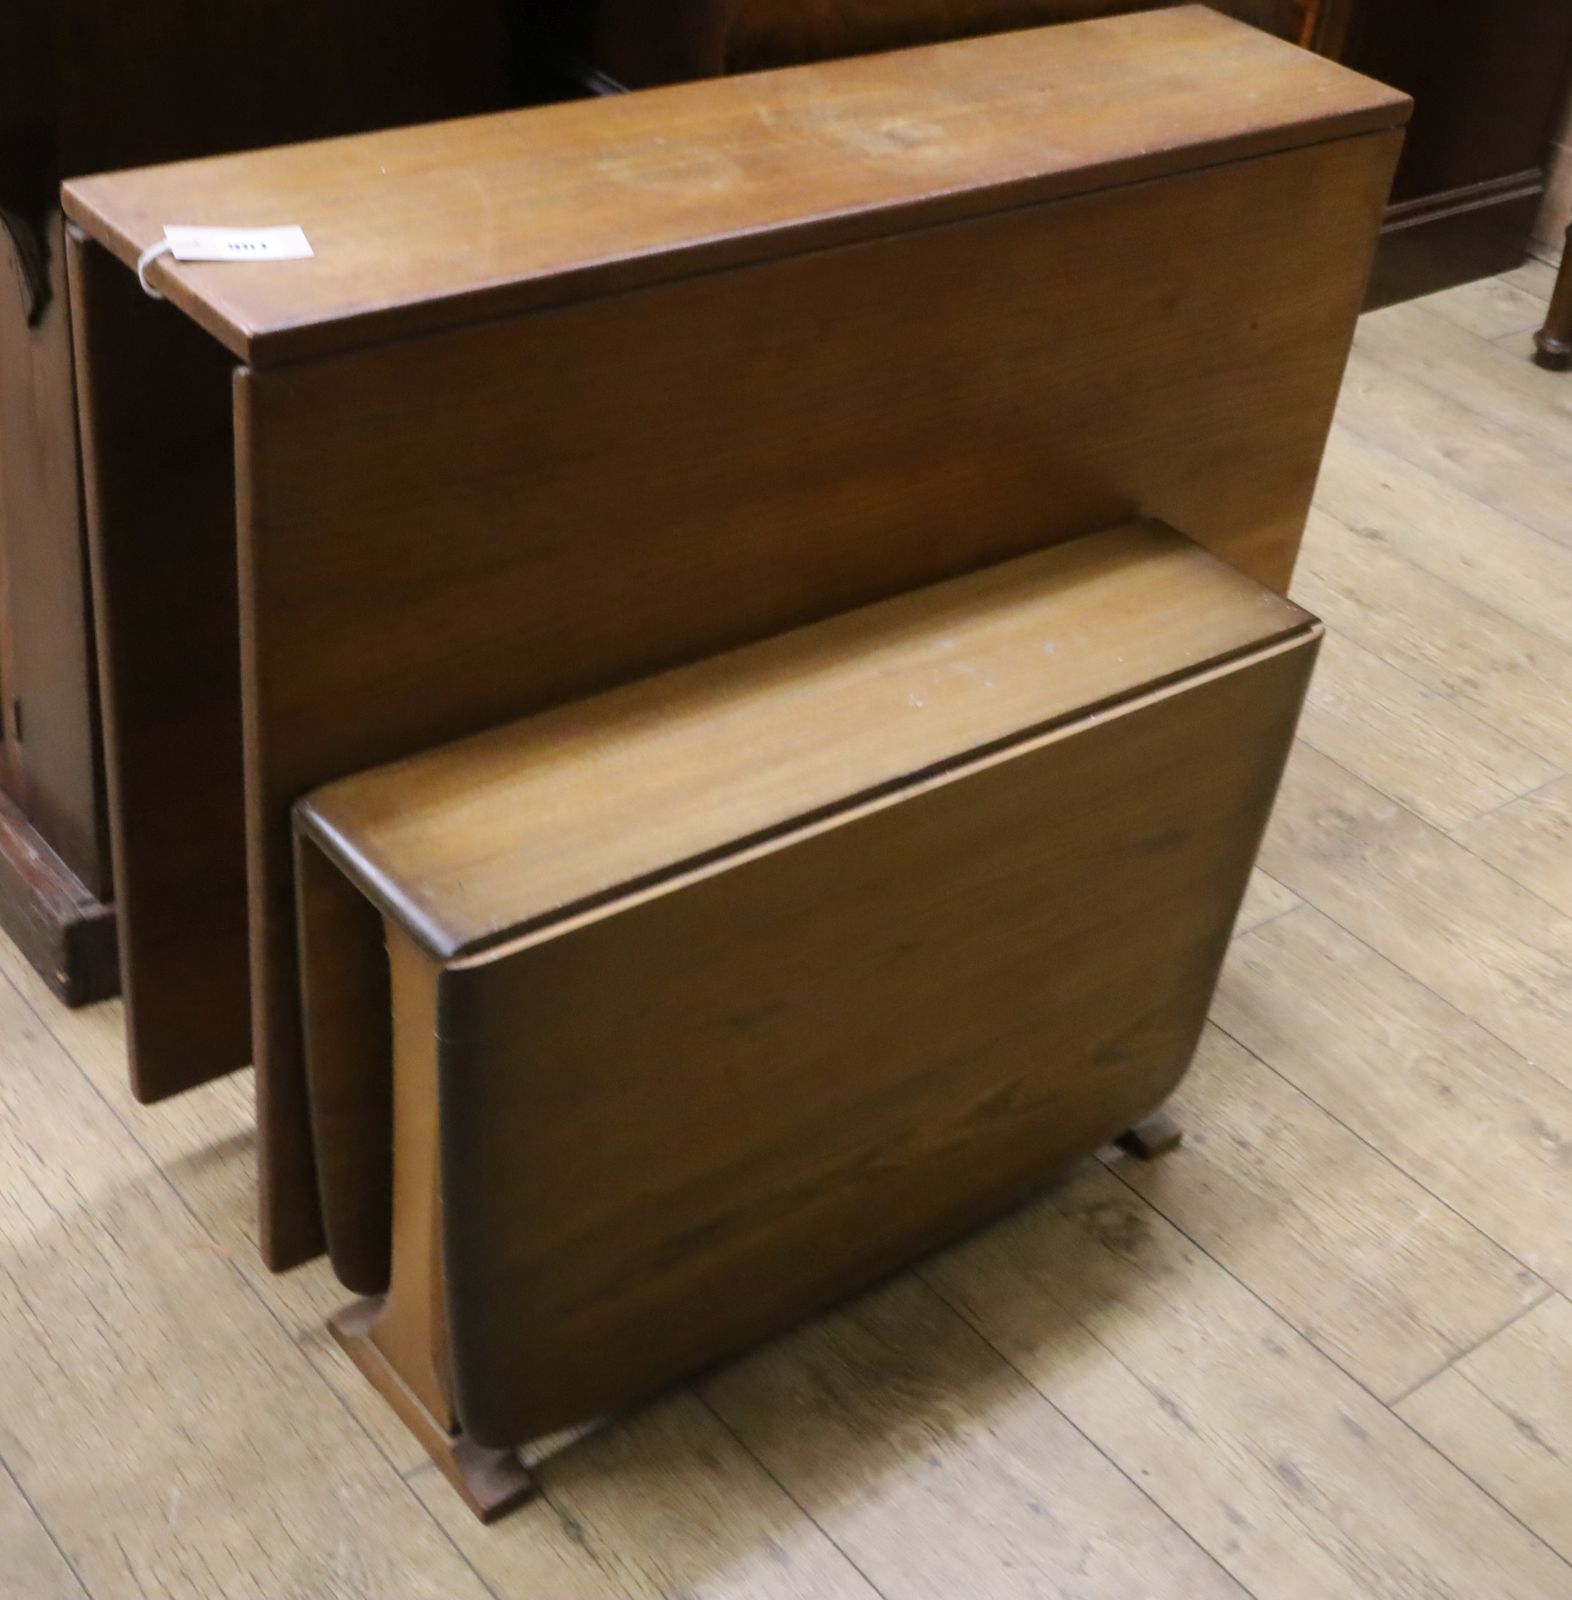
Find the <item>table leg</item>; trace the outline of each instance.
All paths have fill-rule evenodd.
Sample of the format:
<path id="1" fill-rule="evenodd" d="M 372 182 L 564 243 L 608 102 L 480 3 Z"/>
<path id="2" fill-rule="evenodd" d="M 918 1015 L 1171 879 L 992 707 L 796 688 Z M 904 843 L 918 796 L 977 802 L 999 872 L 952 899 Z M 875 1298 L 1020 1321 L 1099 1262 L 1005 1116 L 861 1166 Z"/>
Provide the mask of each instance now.
<path id="1" fill-rule="evenodd" d="M 1572 226 L 1568 226 L 1567 245 L 1545 325 L 1535 336 L 1536 358 L 1540 365 L 1559 370 L 1572 366 Z"/>
<path id="2" fill-rule="evenodd" d="M 154 1102 L 246 1064 L 251 1057 L 232 413 L 233 360 L 170 305 L 150 301 L 108 252 L 71 231 L 67 243 L 85 500 L 91 561 L 116 907 L 133 1085 L 139 1101 Z"/>

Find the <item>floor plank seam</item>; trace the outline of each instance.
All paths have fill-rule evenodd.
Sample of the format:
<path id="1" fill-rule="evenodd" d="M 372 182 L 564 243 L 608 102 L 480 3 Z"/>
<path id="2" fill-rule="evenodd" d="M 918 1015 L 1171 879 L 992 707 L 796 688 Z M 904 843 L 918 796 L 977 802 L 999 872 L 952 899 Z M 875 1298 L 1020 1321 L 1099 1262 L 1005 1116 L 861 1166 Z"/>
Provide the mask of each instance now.
<path id="1" fill-rule="evenodd" d="M 1338 1372 L 1343 1374 L 1374 1402 L 1398 1420 L 1421 1445 L 1445 1461 L 1481 1494 L 1528 1534 L 1563 1566 L 1572 1571 L 1572 1563 L 1533 1528 L 1492 1493 L 1471 1473 L 1422 1433 L 1391 1403 L 1385 1401 L 1356 1376 L 1350 1373 L 1312 1342 L 1274 1308 L 1249 1284 L 1235 1275 L 1203 1245 L 1131 1187 L 1119 1172 L 1110 1168 L 1127 1190 L 1137 1199 L 1145 1203 L 1257 1302 L 1295 1338 L 1304 1343 Z M 1530 1305 L 1503 1326 L 1510 1326 L 1536 1307 Z M 1556 1292 L 1552 1287 L 1535 1305 L 1542 1304 Z"/>
<path id="2" fill-rule="evenodd" d="M 1445 827 L 1420 813 L 1375 777 L 1358 772 L 1348 767 L 1330 750 L 1313 736 L 1302 733 L 1296 736 L 1295 745 L 1302 745 L 1329 761 L 1335 762 L 1352 776 L 1389 800 L 1414 814 L 1429 826 L 1451 837 L 1454 830 L 1471 825 L 1483 817 L 1492 815 L 1508 806 L 1529 798 L 1563 779 L 1567 774 L 1559 773 L 1542 783 L 1525 790 L 1508 794 L 1506 798 L 1477 815 L 1464 817 L 1449 827 Z M 1466 712 L 1467 708 L 1461 706 L 1449 696 L 1422 684 L 1418 685 L 1427 692 L 1440 695 L 1450 704 Z M 1538 753 L 1520 745 L 1524 752 L 1539 761 L 1547 759 Z M 1274 921 L 1286 912 L 1279 912 L 1256 926 L 1266 926 L 1270 921 Z M 1398 672 L 1403 670 L 1386 661 L 1387 666 Z M 1353 636 L 1338 632 L 1338 636 L 1352 639 Z"/>
<path id="3" fill-rule="evenodd" d="M 1519 517 L 1511 510 L 1488 501 L 1438 476 L 1428 468 L 1373 438 L 1353 425 L 1338 418 L 1334 424 L 1334 440 L 1337 429 L 1344 431 L 1365 449 L 1400 464 L 1404 471 L 1425 480 L 1428 489 L 1438 498 L 1452 498 L 1465 502 L 1492 517 L 1510 523 L 1518 533 L 1529 536 L 1555 549 L 1567 551 L 1572 545 L 1557 539 Z M 1409 564 L 1486 606 L 1490 603 L 1475 596 L 1394 549 L 1393 553 Z M 1556 642 L 1560 642 L 1530 624 L 1508 617 L 1518 625 Z M 1347 523 L 1316 504 L 1312 509 L 1346 527 Z"/>
<path id="4" fill-rule="evenodd" d="M 1467 384 L 1458 384 L 1457 389 L 1440 389 L 1430 380 L 1418 375 L 1417 371 L 1404 371 L 1368 349 L 1360 348 L 1358 357 L 1396 378 L 1409 382 L 1459 406 L 1491 427 L 1499 427 L 1473 408 L 1464 397 L 1468 392 Z M 1485 349 L 1496 350 L 1512 360 L 1517 360 L 1509 350 L 1502 350 L 1502 343 L 1508 339 L 1520 339 L 1527 333 L 1534 333 L 1543 321 L 1531 323 L 1525 328 L 1515 328 L 1507 333 L 1495 334 L 1489 338 L 1454 321 L 1443 312 L 1426 307 L 1423 301 L 1408 301 L 1409 306 L 1424 307 L 1433 315 L 1440 318 Z M 1524 355 L 1521 365 L 1534 366 L 1531 358 Z M 1552 448 L 1545 440 L 1539 440 L 1545 448 Z M 1386 311 L 1394 307 L 1381 307 Z M 1546 303 L 1546 312 L 1550 309 Z"/>
<path id="5" fill-rule="evenodd" d="M 494 1592 L 456 1544 L 451 1535 L 410 1486 L 367 1425 L 307 1355 L 297 1335 L 259 1285 L 254 1283 L 218 1239 L 166 1170 L 68 1046 L 8 974 L 0 973 L 0 982 L 4 982 L 47 1037 L 51 1040 L 133 1145 L 156 1172 L 159 1180 L 195 1226 L 199 1238 L 214 1248 L 225 1268 L 279 1329 L 308 1372 L 339 1407 L 391 1474 L 466 1568 L 475 1571 L 476 1580 L 496 1600 L 506 1600 Z"/>
<path id="6" fill-rule="evenodd" d="M 1398 1409 L 1387 1407 L 1391 1414 L 1408 1432 L 1447 1462 L 1469 1483 L 1557 1561 L 1562 1566 L 1572 1573 L 1572 1562 L 1531 1525 L 1483 1484 L 1473 1473 L 1431 1441 Z"/>
<path id="7" fill-rule="evenodd" d="M 890 1600 L 885 1592 L 813 1513 L 776 1474 L 731 1424 L 696 1386 L 688 1390 L 700 1405 L 737 1444 L 765 1476 L 826 1540 L 858 1575 L 873 1594 L 880 1596 L 880 1600 Z"/>
<path id="8" fill-rule="evenodd" d="M 1368 363 L 1386 377 L 1423 390 L 1429 395 L 1464 412 L 1472 424 L 1483 435 L 1490 436 L 1502 432 L 1502 424 L 1478 411 L 1459 394 L 1440 389 L 1423 378 L 1397 369 L 1370 351 L 1360 351 L 1360 359 Z M 1548 455 L 1555 460 L 1554 446 L 1536 436 L 1529 436 L 1527 441 L 1534 455 Z M 1542 529 L 1535 529 L 1544 536 L 1566 548 L 1572 548 L 1572 542 L 1559 540 L 1553 535 L 1544 534 Z M 1500 507 L 1491 506 L 1499 514 L 1509 514 Z"/>
<path id="9" fill-rule="evenodd" d="M 1370 789 L 1415 820 L 1423 827 L 1445 838 L 1449 835 L 1400 798 L 1390 795 L 1353 769 L 1344 761 L 1318 748 L 1302 735 L 1297 735 L 1294 741 L 1294 748 L 1303 747 L 1309 749 L 1330 765 L 1334 766 L 1345 777 L 1355 784 Z M 1279 872 L 1268 873 L 1292 893 L 1297 894 L 1304 903 L 1313 903 L 1308 895 L 1296 888 Z M 1332 920 L 1337 920 L 1328 912 L 1322 912 Z M 1284 915 L 1300 908 L 1293 907 Z M 1269 821 L 1268 832 L 1269 838 L 1271 826 Z"/>
<path id="10" fill-rule="evenodd" d="M 0 1470 L 4 1471 L 20 1498 L 59 1557 L 64 1567 L 72 1576 L 85 1600 L 95 1600 L 76 1565 L 60 1542 L 53 1528 L 44 1516 L 7 1460 L 0 1455 Z"/>
<path id="11" fill-rule="evenodd" d="M 1454 580 L 1416 562 L 1403 550 L 1382 539 L 1382 548 L 1395 560 L 1460 598 L 1466 606 L 1489 612 L 1491 617 L 1560 649 L 1567 649 L 1567 641 L 1547 632 L 1540 626 L 1513 616 L 1491 600 L 1464 588 Z M 1457 703 L 1452 695 L 1431 686 L 1385 656 L 1377 645 L 1363 643 L 1359 636 L 1347 629 L 1338 628 L 1331 631 L 1350 639 L 1381 659 L 1390 667 L 1430 692 Z M 1352 538 L 1360 539 L 1360 530 L 1345 518 L 1323 508 L 1317 508 L 1317 515 L 1334 524 Z M 1300 568 L 1332 584 L 1332 579 L 1319 572 L 1313 543 L 1307 547 Z M 1518 524 L 1527 532 L 1534 534 L 1556 550 L 1572 552 L 1572 543 L 1564 544 L 1524 524 Z M 1552 758 L 1527 746 L 1522 747 L 1549 763 Z M 1470 713 L 1495 728 L 1495 723 L 1477 713 Z M 1523 744 L 1515 734 L 1506 734 L 1514 743 Z"/>
<path id="12" fill-rule="evenodd" d="M 1453 296 L 1475 286 L 1464 284 L 1439 292 L 1425 301 L 1427 308 L 1457 328 L 1472 335 L 1482 343 L 1495 344 L 1533 332 L 1543 322 L 1543 314 L 1535 311 L 1524 324 L 1499 329 L 1493 333 L 1485 333 L 1464 316 L 1457 315 L 1451 303 Z M 1533 298 L 1531 292 L 1516 285 L 1503 285 L 1528 299 Z"/>
<path id="13" fill-rule="evenodd" d="M 1532 1057 L 1497 1034 L 1484 1020 L 1464 1011 L 1418 974 L 1342 923 L 1334 913 L 1319 902 L 1314 895 L 1296 887 L 1280 874 L 1273 874 L 1287 888 L 1384 962 L 1402 972 L 1438 1000 L 1446 1004 L 1502 1047 L 1563 1088 L 1569 1087 Z M 1410 807 L 1383 794 L 1384 798 L 1441 838 L 1466 850 L 1467 854 L 1508 883 L 1529 894 L 1561 921 L 1572 927 L 1572 920 L 1565 911 L 1501 869 L 1422 817 Z M 1369 788 L 1375 788 L 1337 759 L 1316 750 L 1317 755 L 1354 783 Z"/>
<path id="14" fill-rule="evenodd" d="M 1525 745 L 1513 734 L 1505 733 L 1487 718 L 1456 701 L 1453 696 L 1416 675 L 1407 665 L 1383 655 L 1378 647 L 1367 643 L 1353 630 L 1321 619 L 1328 638 L 1344 640 L 1358 650 L 1379 660 L 1384 667 L 1420 691 L 1454 705 L 1524 752 L 1548 764 L 1549 758 Z M 1415 563 L 1400 551 L 1386 545 L 1382 545 L 1398 560 L 1413 570 L 1448 586 L 1472 603 L 1483 605 L 1487 603 Z M 1364 536 L 1349 521 L 1323 509 L 1318 514 L 1357 541 Z M 1301 564 L 1301 570 L 1331 586 L 1333 579 L 1318 570 L 1312 551 Z M 1499 614 L 1511 625 L 1529 630 L 1513 618 Z M 1311 688 L 1316 685 L 1312 676 Z"/>
<path id="15" fill-rule="evenodd" d="M 1200 1553 L 1237 1586 L 1245 1600 L 1259 1600 L 1258 1592 L 1250 1588 L 1230 1566 L 1160 1502 L 1153 1493 L 1116 1460 L 1072 1418 L 1003 1350 L 998 1346 L 966 1311 L 949 1299 L 928 1276 L 925 1262 L 920 1262 L 913 1273 L 928 1292 L 957 1318 L 1041 1399 L 1121 1477 L 1147 1500 L 1157 1513 L 1180 1532 Z M 1151 1386 L 1090 1328 L 1084 1328 L 1088 1335 L 1113 1363 L 1149 1392 Z"/>
<path id="16" fill-rule="evenodd" d="M 1514 732 L 1504 731 L 1495 721 L 1464 704 L 1448 691 L 1437 687 L 1414 674 L 1408 667 L 1384 655 L 1378 647 L 1368 643 L 1352 630 L 1323 621 L 1328 638 L 1344 640 L 1357 649 L 1375 658 L 1389 671 L 1402 678 L 1422 694 L 1436 697 L 1486 727 L 1499 738 L 1545 766 L 1554 766 L 1554 759 L 1528 745 Z M 1393 556 L 1415 571 L 1446 585 L 1473 604 L 1486 605 L 1484 601 L 1413 562 L 1400 552 L 1393 550 Z M 1514 618 L 1497 611 L 1504 621 L 1554 645 L 1563 645 L 1561 641 L 1519 622 Z M 1567 774 L 1558 770 L 1556 776 L 1521 793 L 1511 795 L 1503 804 L 1509 804 L 1557 781 Z M 1323 510 L 1320 514 L 1356 539 L 1361 537 L 1357 529 L 1343 519 Z M 1303 565 L 1304 570 L 1326 582 L 1332 581 L 1318 572 L 1312 555 Z M 1330 759 L 1337 759 L 1315 745 L 1306 734 L 1296 735 L 1296 742 L 1309 744 Z M 1312 676 L 1311 690 L 1316 686 Z"/>
<path id="17" fill-rule="evenodd" d="M 1352 630 L 1326 622 L 1327 638 L 1341 640 L 1379 661 L 1383 667 L 1412 686 L 1421 695 L 1435 697 L 1459 713 L 1487 728 L 1494 736 L 1542 768 L 1551 768 L 1551 776 L 1524 789 L 1511 789 L 1500 802 L 1475 815 L 1466 816 L 1449 825 L 1431 820 L 1372 776 L 1356 772 L 1311 734 L 1300 732 L 1294 741 L 1311 749 L 1419 818 L 1429 826 L 1448 835 L 1520 800 L 1527 799 L 1563 780 L 1568 774 L 1556 764 L 1556 759 L 1528 745 L 1517 731 L 1507 731 L 1445 689 L 1426 682 Z M 1360 536 L 1351 526 L 1327 513 L 1328 518 L 1356 538 Z M 1436 576 L 1401 557 L 1414 570 L 1430 577 Z M 1306 706 L 1326 710 L 1311 697 Z M 1306 564 L 1306 570 L 1316 575 L 1313 561 Z M 1521 627 L 1514 618 L 1506 617 L 1507 623 Z M 1535 633 L 1539 637 L 1558 644 L 1547 635 Z M 1313 697 L 1316 682 L 1312 677 L 1311 692 Z"/>
<path id="18" fill-rule="evenodd" d="M 1559 772 L 1554 776 L 1536 787 L 1502 802 L 1456 824 L 1452 828 L 1440 830 L 1474 855 L 1478 855 L 1465 841 L 1456 837 L 1459 832 L 1489 818 L 1493 817 L 1512 806 L 1524 801 L 1531 800 L 1566 780 L 1569 775 L 1565 772 Z M 1533 893 L 1532 885 L 1522 884 Z M 1514 877 L 1513 882 L 1521 882 Z M 1481 856 L 1481 860 L 1488 859 Z"/>
<path id="19" fill-rule="evenodd" d="M 1526 328 L 1514 328 L 1492 336 L 1481 335 L 1477 330 L 1456 321 L 1438 306 L 1428 304 L 1422 297 L 1418 302 L 1403 302 L 1417 310 L 1423 310 L 1428 317 L 1432 316 L 1444 321 L 1483 348 L 1494 347 L 1500 338 L 1517 336 L 1537 325 L 1532 323 Z"/>
<path id="20" fill-rule="evenodd" d="M 1554 1285 L 1545 1284 L 1546 1292 L 1531 1303 L 1521 1308 L 1499 1326 L 1475 1341 L 1387 1403 L 1394 1412 L 1421 1390 L 1444 1374 L 1456 1368 L 1479 1350 L 1558 1294 Z"/>
<path id="21" fill-rule="evenodd" d="M 1130 1195 L 1144 1204 L 1257 1303 L 1292 1336 L 1354 1384 L 1372 1401 L 1389 1410 L 1391 1405 L 1363 1379 L 1349 1370 L 1305 1334 L 1251 1284 L 1237 1274 L 1203 1243 L 1153 1201 L 1132 1186 L 1118 1166 L 1105 1164 L 1106 1170 L 1115 1177 Z"/>
<path id="22" fill-rule="evenodd" d="M 418 1463 L 407 1472 L 400 1470 L 375 1433 L 355 1411 L 348 1401 L 309 1358 L 302 1343 L 304 1336 L 295 1342 L 306 1364 L 317 1377 L 346 1416 L 385 1464 L 395 1480 L 409 1495 L 463 1567 L 471 1571 L 480 1587 L 495 1600 L 510 1600 L 491 1585 L 480 1570 L 469 1558 L 447 1527 L 424 1502 L 412 1480 L 419 1470 L 433 1464 L 428 1461 Z M 254 1290 L 260 1298 L 261 1290 Z"/>
<path id="23" fill-rule="evenodd" d="M 1556 1284 L 1546 1278 L 1539 1270 L 1523 1260 L 1514 1250 L 1500 1240 L 1484 1226 L 1464 1213 L 1432 1189 L 1420 1176 L 1411 1171 L 1394 1156 L 1381 1148 L 1359 1130 L 1347 1122 L 1333 1109 L 1322 1102 L 1283 1073 L 1271 1062 L 1254 1051 L 1214 1017 L 1209 1019 L 1210 1024 L 1264 1068 L 1298 1093 L 1382 1160 L 1413 1183 L 1440 1207 L 1487 1240 L 1522 1271 L 1548 1290 L 1535 1304 L 1541 1303 L 1555 1294 L 1561 1292 Z M 1384 961 L 1388 959 L 1363 941 L 1336 924 L 1342 932 L 1353 938 Z M 1481 1026 L 1471 1017 L 1453 1005 L 1452 1008 L 1457 1014 L 1476 1026 Z M 1317 907 L 1311 907 L 1318 915 L 1327 916 Z M 1444 1004 L 1452 1004 L 1438 996 Z M 1543 1069 L 1535 1067 L 1536 1071 L 1543 1073 Z M 1397 1403 L 1381 1401 L 1384 1405 Z M 1420 982 L 1409 975 L 1413 982 Z M 1511 1050 L 1510 1046 L 1504 1046 L 1507 1050 Z M 1551 1082 L 1560 1082 L 1552 1078 Z M 1328 916 L 1329 921 L 1336 921 Z M 1526 1058 L 1518 1057 L 1526 1062 Z"/>
<path id="24" fill-rule="evenodd" d="M 1529 895 L 1553 915 L 1558 922 L 1566 923 L 1572 930 L 1572 919 L 1564 908 L 1549 900 L 1535 887 L 1510 873 L 1493 861 L 1474 850 L 1463 839 L 1454 839 L 1448 831 L 1439 828 L 1422 817 L 1418 820 L 1427 828 L 1432 830 L 1442 838 L 1462 849 L 1473 859 L 1488 869 L 1506 882 Z M 1323 759 L 1333 762 L 1353 780 L 1357 782 L 1365 782 L 1358 775 L 1334 760 L 1334 758 L 1325 756 L 1321 751 L 1317 753 L 1323 755 Z M 1481 1028 L 1493 1037 L 1497 1037 L 1483 1020 L 1467 1013 L 1463 1013 L 1469 1016 L 1469 1020 Z M 1497 1040 L 1525 1060 L 1533 1061 L 1531 1057 L 1527 1057 L 1522 1051 L 1510 1045 L 1504 1040 Z M 1384 959 L 1395 965 L 1400 965 L 1390 957 L 1383 954 Z M 1409 976 L 1413 977 L 1417 982 L 1425 982 L 1416 975 L 1410 972 Z M 1411 812 L 1411 808 L 1404 806 L 1403 810 L 1410 810 L 1411 814 L 1418 815 Z M 1367 941 L 1361 940 L 1360 943 L 1367 943 L 1367 948 L 1375 948 L 1368 945 Z M 1334 921 L 1329 912 L 1322 912 Z M 1516 798 L 1525 799 L 1529 797 L 1525 795 Z M 1551 781 L 1559 783 L 1560 779 L 1556 779 Z M 1309 902 L 1309 896 L 1302 896 Z M 1429 990 L 1429 984 L 1423 985 Z M 1393 802 L 1401 806 L 1401 802 Z M 1533 1062 L 1536 1067 L 1540 1064 Z M 1408 971 L 1404 967 L 1400 970 Z M 1378 950 L 1376 954 L 1382 954 Z M 1374 788 L 1373 784 L 1368 786 Z"/>
<path id="25" fill-rule="evenodd" d="M 1333 1354 L 1301 1330 L 1216 1255 L 1153 1197 L 1144 1194 L 1126 1180 L 1123 1164 L 1105 1161 L 1104 1166 L 1133 1194 L 1137 1195 L 1171 1226 L 1291 1328 L 1303 1340 L 1357 1384 L 1376 1402 L 1391 1410 L 1430 1381 L 1558 1293 L 1557 1288 L 1468 1218 L 1400 1166 L 1393 1158 L 1345 1124 L 1302 1089 L 1214 1022 L 1216 1026 L 1258 1066 L 1269 1072 L 1349 1134 L 1397 1174 L 1409 1180 L 1441 1208 L 1491 1244 L 1543 1290 L 1533 1301 L 1520 1307 L 1501 1324 L 1450 1357 L 1435 1370 L 1391 1399 L 1381 1395 Z"/>
<path id="26" fill-rule="evenodd" d="M 1249 929 L 1237 931 L 1231 936 L 1230 944 L 1272 925 L 1301 908 L 1303 902 L 1299 905 L 1286 907 L 1253 924 Z"/>
<path id="27" fill-rule="evenodd" d="M 1529 895 L 1553 913 L 1560 920 L 1572 923 L 1572 919 L 1565 908 L 1548 899 L 1532 884 L 1518 877 L 1475 849 L 1464 839 L 1451 839 L 1454 844 L 1466 851 L 1468 855 Z"/>
<path id="28" fill-rule="evenodd" d="M 274 1320 L 281 1326 L 304 1360 L 345 1414 L 368 1441 L 398 1480 L 407 1485 L 421 1470 L 433 1464 L 428 1460 L 416 1461 L 410 1468 L 401 1469 L 395 1459 L 389 1454 L 376 1434 L 357 1413 L 348 1400 L 318 1367 L 311 1358 L 307 1343 L 321 1330 L 311 1328 L 296 1330 L 275 1313 Z M 268 1297 L 242 1273 L 242 1277 L 255 1294 L 266 1302 Z M 441 1522 L 433 1516 L 433 1520 L 440 1529 Z"/>
<path id="29" fill-rule="evenodd" d="M 1435 298 L 1423 297 L 1417 300 L 1397 303 L 1412 312 L 1424 312 L 1425 321 L 1432 317 L 1443 321 L 1484 348 L 1498 347 L 1504 340 L 1521 337 L 1536 330 L 1542 323 L 1544 317 L 1540 316 L 1524 325 L 1487 335 L 1448 314 L 1447 309 L 1434 301 L 1443 300 L 1450 291 L 1441 291 Z M 1362 350 L 1362 355 L 1382 365 L 1378 358 Z M 1379 308 L 1383 311 L 1396 310 L 1397 306 Z"/>
<path id="30" fill-rule="evenodd" d="M 574 1516 L 564 1510 L 553 1497 L 549 1487 L 536 1475 L 537 1499 L 547 1507 L 562 1529 L 565 1537 L 583 1552 L 598 1572 L 604 1576 L 609 1586 L 627 1596 L 628 1590 L 619 1581 L 587 1537 L 582 1519 Z M 499 1595 L 496 1600 L 512 1600 L 512 1597 Z M 487 1584 L 488 1592 L 496 1593 Z"/>

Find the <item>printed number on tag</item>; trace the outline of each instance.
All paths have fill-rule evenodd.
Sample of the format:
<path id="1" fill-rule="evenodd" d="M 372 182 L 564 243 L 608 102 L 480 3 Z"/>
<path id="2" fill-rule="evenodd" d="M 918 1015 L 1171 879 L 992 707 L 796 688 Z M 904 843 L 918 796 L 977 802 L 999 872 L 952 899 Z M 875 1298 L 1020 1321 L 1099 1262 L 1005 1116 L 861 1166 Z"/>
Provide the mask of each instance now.
<path id="1" fill-rule="evenodd" d="M 291 226 L 243 229 L 194 226 L 166 225 L 164 232 L 171 254 L 179 261 L 264 261 L 312 258 L 313 250 L 301 226 Z"/>

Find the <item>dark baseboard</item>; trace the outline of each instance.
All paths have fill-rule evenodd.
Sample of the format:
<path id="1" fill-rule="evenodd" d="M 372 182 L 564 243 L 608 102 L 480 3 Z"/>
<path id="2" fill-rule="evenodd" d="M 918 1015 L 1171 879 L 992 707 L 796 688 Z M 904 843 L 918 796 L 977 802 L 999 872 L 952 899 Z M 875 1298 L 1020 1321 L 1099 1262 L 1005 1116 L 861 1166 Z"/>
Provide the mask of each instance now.
<path id="1" fill-rule="evenodd" d="M 1533 170 L 1495 181 L 1395 205 L 1387 212 L 1366 308 L 1373 309 L 1511 270 L 1523 262 L 1544 191 L 1543 173 Z"/>
<path id="2" fill-rule="evenodd" d="M 8 798 L 0 793 L 0 932 L 9 937 L 57 996 L 68 1006 L 76 1007 L 114 996 L 120 991 L 114 910 L 95 899 L 40 837 Z"/>

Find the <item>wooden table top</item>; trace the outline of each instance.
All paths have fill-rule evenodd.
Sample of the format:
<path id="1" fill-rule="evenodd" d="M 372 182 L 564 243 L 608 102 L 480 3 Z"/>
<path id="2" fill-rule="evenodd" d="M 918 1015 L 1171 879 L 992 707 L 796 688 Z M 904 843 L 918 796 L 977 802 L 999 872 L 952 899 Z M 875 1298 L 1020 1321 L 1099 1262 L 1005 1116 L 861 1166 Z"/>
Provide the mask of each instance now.
<path id="1" fill-rule="evenodd" d="M 1139 521 L 843 615 L 589 698 L 330 785 L 300 804 L 300 823 L 376 901 L 441 958 L 452 958 L 560 921 L 889 789 L 936 775 L 958 762 L 1308 627 L 1307 614 L 1159 523 Z"/>
<path id="2" fill-rule="evenodd" d="M 155 262 L 149 281 L 242 360 L 261 366 L 885 233 L 1398 125 L 1408 118 L 1406 96 L 1201 6 L 1184 6 L 634 94 L 79 179 L 65 185 L 64 206 L 72 221 L 130 265 L 167 225 L 303 226 L 317 254 L 309 261 L 246 265 Z"/>

